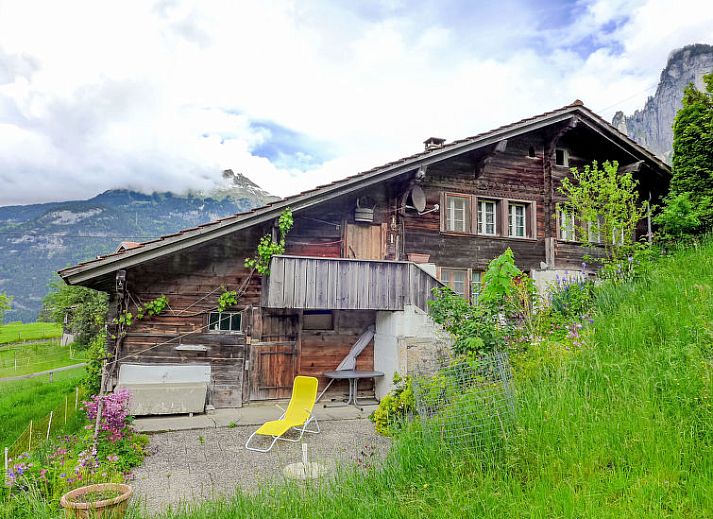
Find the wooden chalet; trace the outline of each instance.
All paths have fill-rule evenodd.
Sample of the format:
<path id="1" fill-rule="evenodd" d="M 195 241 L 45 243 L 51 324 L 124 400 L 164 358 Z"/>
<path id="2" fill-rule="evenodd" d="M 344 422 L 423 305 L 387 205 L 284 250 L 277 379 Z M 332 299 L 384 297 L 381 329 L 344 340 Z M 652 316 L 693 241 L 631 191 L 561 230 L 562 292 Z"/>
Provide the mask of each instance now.
<path id="1" fill-rule="evenodd" d="M 384 395 L 394 371 L 407 372 L 418 362 L 426 362 L 439 334 L 426 314 L 430 292 L 441 281 L 466 297 L 477 297 L 481 274 L 489 262 L 510 246 L 520 267 L 542 283 L 561 270 L 578 269 L 587 250 L 579 243 L 569 214 L 557 214 L 558 187 L 571 168 L 603 160 L 617 160 L 622 168 L 633 171 L 640 184 L 641 199 L 660 200 L 668 188 L 670 171 L 667 165 L 577 101 L 570 105 L 475 136 L 447 143 L 442 139 L 428 138 L 423 151 L 327 185 L 242 213 L 142 244 L 123 247 L 115 253 L 62 270 L 59 275 L 69 284 L 89 287 L 110 293 L 110 323 L 117 312 L 166 294 L 170 309 L 154 319 L 136 320 L 122 340 L 110 341 L 119 363 L 210 365 L 209 403 L 217 407 L 235 407 L 251 401 L 288 397 L 293 379 L 298 374 L 320 377 L 320 392 L 327 382 L 322 373 L 335 369 L 367 326 L 376 326 L 375 339 L 358 358 L 357 369 L 381 370 L 387 375 L 377 383 L 376 396 Z M 243 259 L 253 256 L 259 237 L 275 231 L 276 218 L 288 206 L 294 212 L 295 226 L 288 236 L 285 255 L 274 257 L 269 277 L 251 276 Z M 219 315 L 215 308 L 221 290 L 246 288 L 236 307 Z M 373 386 L 363 382 L 359 389 L 373 393 Z M 347 385 L 334 384 L 335 391 L 344 391 Z M 644 221 L 638 233 L 648 232 Z"/>

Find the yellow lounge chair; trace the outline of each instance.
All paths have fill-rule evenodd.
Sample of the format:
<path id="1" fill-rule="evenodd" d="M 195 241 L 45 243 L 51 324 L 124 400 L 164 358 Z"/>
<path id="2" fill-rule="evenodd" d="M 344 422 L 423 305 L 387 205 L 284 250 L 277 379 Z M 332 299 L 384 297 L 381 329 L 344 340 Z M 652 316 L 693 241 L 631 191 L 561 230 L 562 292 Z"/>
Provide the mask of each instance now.
<path id="1" fill-rule="evenodd" d="M 297 376 L 294 381 L 292 395 L 287 409 L 279 419 L 265 423 L 249 437 L 245 445 L 246 449 L 259 452 L 269 452 L 278 440 L 294 442 L 299 442 L 305 432 L 316 434 L 320 433 L 319 425 L 312 413 L 316 400 L 318 385 L 318 379 L 313 377 Z M 249 445 L 256 435 L 272 437 L 272 442 L 268 448 L 264 449 L 253 447 Z M 299 438 L 295 439 L 282 438 L 283 435 L 293 428 L 300 433 Z M 317 430 L 311 430 L 307 428 L 313 421 Z"/>

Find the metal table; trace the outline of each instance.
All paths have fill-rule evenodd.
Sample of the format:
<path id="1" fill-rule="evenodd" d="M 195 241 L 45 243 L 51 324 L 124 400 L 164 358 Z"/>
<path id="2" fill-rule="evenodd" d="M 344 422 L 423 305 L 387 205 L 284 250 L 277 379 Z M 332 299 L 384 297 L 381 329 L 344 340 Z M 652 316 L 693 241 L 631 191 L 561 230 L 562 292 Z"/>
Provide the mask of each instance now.
<path id="1" fill-rule="evenodd" d="M 334 380 L 347 379 L 349 384 L 349 396 L 347 401 L 343 405 L 347 406 L 352 405 L 358 408 L 360 404 L 357 399 L 357 390 L 358 380 L 361 379 L 383 377 L 385 373 L 378 371 L 368 371 L 346 370 L 339 370 L 337 371 L 330 371 L 324 372 L 324 376 L 331 379 L 327 387 L 322 394 L 324 393 Z"/>

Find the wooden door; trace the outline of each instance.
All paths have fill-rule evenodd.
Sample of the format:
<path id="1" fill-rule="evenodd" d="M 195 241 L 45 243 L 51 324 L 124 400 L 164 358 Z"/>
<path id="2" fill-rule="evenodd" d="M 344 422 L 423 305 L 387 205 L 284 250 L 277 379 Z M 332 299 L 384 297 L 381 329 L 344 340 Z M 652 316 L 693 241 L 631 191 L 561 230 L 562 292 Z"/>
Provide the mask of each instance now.
<path id="1" fill-rule="evenodd" d="M 289 398 L 291 394 L 294 378 L 296 374 L 297 358 L 297 341 L 275 341 L 273 342 L 262 342 L 254 343 L 251 348 L 252 369 L 251 400 L 259 400 Z"/>
<path id="2" fill-rule="evenodd" d="M 386 253 L 386 236 L 387 228 L 386 224 L 377 225 L 351 224 L 347 224 L 345 236 L 345 257 L 359 259 L 372 259 L 383 260 Z"/>
<path id="3" fill-rule="evenodd" d="M 298 314 L 284 311 L 268 312 L 260 312 L 258 327 L 259 331 L 255 330 L 260 340 L 253 340 L 250 347 L 250 383 L 249 400 L 259 400 L 289 398 L 298 364 L 299 344 L 300 318 Z"/>

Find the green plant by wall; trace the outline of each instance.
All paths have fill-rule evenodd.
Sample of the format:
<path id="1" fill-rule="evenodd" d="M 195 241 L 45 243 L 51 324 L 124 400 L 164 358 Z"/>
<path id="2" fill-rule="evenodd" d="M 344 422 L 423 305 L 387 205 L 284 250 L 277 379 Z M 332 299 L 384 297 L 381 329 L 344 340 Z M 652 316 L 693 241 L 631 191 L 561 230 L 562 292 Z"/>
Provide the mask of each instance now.
<path id="1" fill-rule="evenodd" d="M 135 319 L 143 320 L 151 318 L 163 313 L 168 306 L 169 300 L 165 295 L 162 295 L 146 303 L 141 304 L 136 307 L 135 314 L 129 311 L 128 309 L 121 312 L 117 318 L 112 321 L 116 324 L 122 325 L 127 328 L 132 326 Z"/>
<path id="2" fill-rule="evenodd" d="M 223 312 L 227 309 L 237 305 L 239 299 L 236 291 L 228 291 L 226 290 L 218 297 L 217 308 L 219 312 Z"/>
<path id="3" fill-rule="evenodd" d="M 374 422 L 376 432 L 385 436 L 393 436 L 401 429 L 411 416 L 416 414 L 415 399 L 412 387 L 412 380 L 410 376 L 402 377 L 396 372 L 393 379 L 394 388 L 386 395 L 382 399 L 378 407 L 369 417 L 372 422 Z"/>
<path id="4" fill-rule="evenodd" d="M 292 228 L 294 224 L 292 210 L 288 208 L 283 211 L 278 220 L 278 228 L 279 236 L 278 241 L 274 241 L 271 235 L 264 235 L 260 240 L 258 244 L 255 257 L 245 259 L 245 266 L 249 268 L 253 268 L 261 275 L 270 275 L 270 263 L 273 256 L 283 254 L 285 250 L 286 238 L 287 234 Z"/>
<path id="5" fill-rule="evenodd" d="M 106 350 L 106 342 L 107 338 L 106 331 L 102 331 L 93 338 L 87 350 L 87 364 L 84 377 L 81 383 L 83 387 L 87 390 L 88 394 L 98 394 L 100 389 L 102 375 L 103 363 L 108 354 Z"/>
<path id="6" fill-rule="evenodd" d="M 518 327 L 523 327 L 527 332 L 531 333 L 536 291 L 532 280 L 516 266 L 512 252 L 509 248 L 500 256 L 492 260 L 483 278 L 483 284 L 477 302 L 470 302 L 446 287 L 433 290 L 435 299 L 429 302 L 429 312 L 432 318 L 449 332 L 454 339 L 453 349 L 456 354 L 477 353 L 488 353 L 506 346 L 508 339 L 512 339 Z"/>

